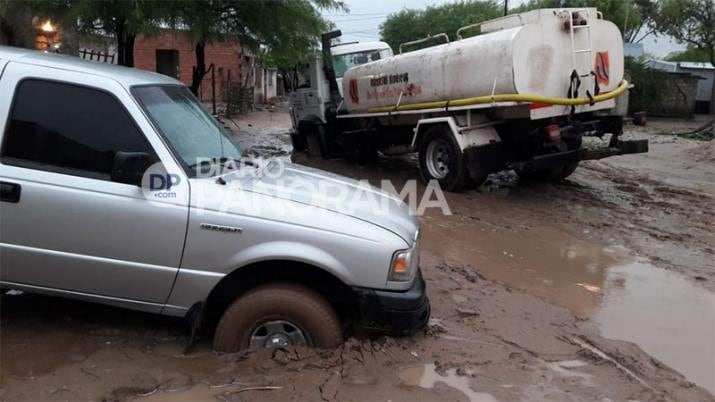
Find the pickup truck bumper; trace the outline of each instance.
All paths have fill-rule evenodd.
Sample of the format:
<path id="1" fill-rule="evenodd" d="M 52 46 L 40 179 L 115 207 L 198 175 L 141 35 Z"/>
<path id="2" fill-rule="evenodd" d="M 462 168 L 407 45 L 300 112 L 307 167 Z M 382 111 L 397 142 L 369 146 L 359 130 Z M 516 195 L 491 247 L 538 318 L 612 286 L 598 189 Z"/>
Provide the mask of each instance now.
<path id="1" fill-rule="evenodd" d="M 405 291 L 390 291 L 359 288 L 352 288 L 355 293 L 361 318 L 357 325 L 361 329 L 380 332 L 395 335 L 409 335 L 414 333 L 425 326 L 430 316 L 430 304 L 426 292 L 426 285 L 419 270 L 412 287 Z"/>

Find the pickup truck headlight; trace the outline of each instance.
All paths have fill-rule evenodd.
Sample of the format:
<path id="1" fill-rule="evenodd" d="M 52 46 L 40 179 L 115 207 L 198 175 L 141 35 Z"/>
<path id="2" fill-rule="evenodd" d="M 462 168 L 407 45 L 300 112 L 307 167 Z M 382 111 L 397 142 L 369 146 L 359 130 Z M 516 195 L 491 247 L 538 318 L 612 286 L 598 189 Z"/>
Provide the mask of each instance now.
<path id="1" fill-rule="evenodd" d="M 419 241 L 419 237 L 417 237 L 411 248 L 406 250 L 398 250 L 393 256 L 390 269 L 389 281 L 393 281 L 406 282 L 412 280 L 419 266 L 419 256 L 420 250 Z"/>

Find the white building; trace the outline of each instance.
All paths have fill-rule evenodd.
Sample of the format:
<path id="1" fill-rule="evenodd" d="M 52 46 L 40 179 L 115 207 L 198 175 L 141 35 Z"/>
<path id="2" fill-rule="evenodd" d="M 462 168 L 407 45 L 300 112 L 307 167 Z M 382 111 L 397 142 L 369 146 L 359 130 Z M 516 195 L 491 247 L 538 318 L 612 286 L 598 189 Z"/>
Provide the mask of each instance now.
<path id="1" fill-rule="evenodd" d="M 652 68 L 669 72 L 689 73 L 696 76 L 701 77 L 701 79 L 698 83 L 696 97 L 696 113 L 708 113 L 710 103 L 713 101 L 712 96 L 715 73 L 715 68 L 711 63 L 695 62 L 675 62 L 660 60 L 649 60 L 648 65 Z"/>

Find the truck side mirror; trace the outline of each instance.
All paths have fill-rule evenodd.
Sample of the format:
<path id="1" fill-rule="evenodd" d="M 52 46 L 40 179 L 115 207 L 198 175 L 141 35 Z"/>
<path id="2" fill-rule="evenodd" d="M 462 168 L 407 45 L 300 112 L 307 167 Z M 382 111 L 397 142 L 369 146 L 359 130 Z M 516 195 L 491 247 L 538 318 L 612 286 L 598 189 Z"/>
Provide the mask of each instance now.
<path id="1" fill-rule="evenodd" d="M 110 176 L 112 181 L 116 182 L 141 186 L 142 178 L 147 169 L 154 163 L 154 159 L 149 153 L 143 152 L 131 152 L 117 151 L 113 160 Z"/>

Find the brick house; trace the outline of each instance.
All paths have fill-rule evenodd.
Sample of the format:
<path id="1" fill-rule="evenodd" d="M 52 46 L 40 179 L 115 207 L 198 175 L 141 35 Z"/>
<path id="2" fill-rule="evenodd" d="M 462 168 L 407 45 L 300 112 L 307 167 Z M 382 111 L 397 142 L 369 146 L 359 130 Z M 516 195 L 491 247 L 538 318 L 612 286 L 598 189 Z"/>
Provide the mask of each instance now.
<path id="1" fill-rule="evenodd" d="M 226 101 L 226 88 L 229 82 L 233 88 L 244 86 L 252 89 L 254 103 L 263 103 L 279 94 L 280 90 L 277 86 L 277 70 L 268 68 L 264 68 L 249 49 L 244 49 L 236 40 L 210 43 L 205 46 L 205 62 L 207 69 L 214 63 L 214 77 L 216 101 L 220 103 Z M 194 45 L 182 31 L 166 29 L 156 35 L 149 36 L 137 35 L 134 46 L 134 67 L 150 71 L 158 72 L 178 79 L 188 86 L 191 85 L 193 68 L 196 64 L 195 50 Z M 109 37 L 85 36 L 79 38 L 79 57 L 89 60 L 117 64 L 115 41 Z M 212 99 L 212 76 L 210 72 L 203 79 L 199 94 L 201 100 L 210 103 Z"/>
<path id="2" fill-rule="evenodd" d="M 188 86 L 192 83 L 192 70 L 196 63 L 194 44 L 180 31 L 167 31 L 155 36 L 147 36 L 139 35 L 136 39 L 134 47 L 134 67 L 157 72 L 171 76 L 178 79 Z M 238 42 L 234 41 L 208 43 L 205 48 L 205 63 L 207 68 L 214 63 L 214 70 L 217 100 L 224 100 L 224 88 L 230 80 L 233 84 L 242 82 L 245 73 L 250 70 L 253 63 L 251 52 L 245 51 Z M 200 98 L 206 100 L 212 99 L 211 73 L 207 73 L 201 85 Z M 262 84 L 256 81 L 257 88 Z M 259 79 L 263 74 L 257 74 Z"/>

